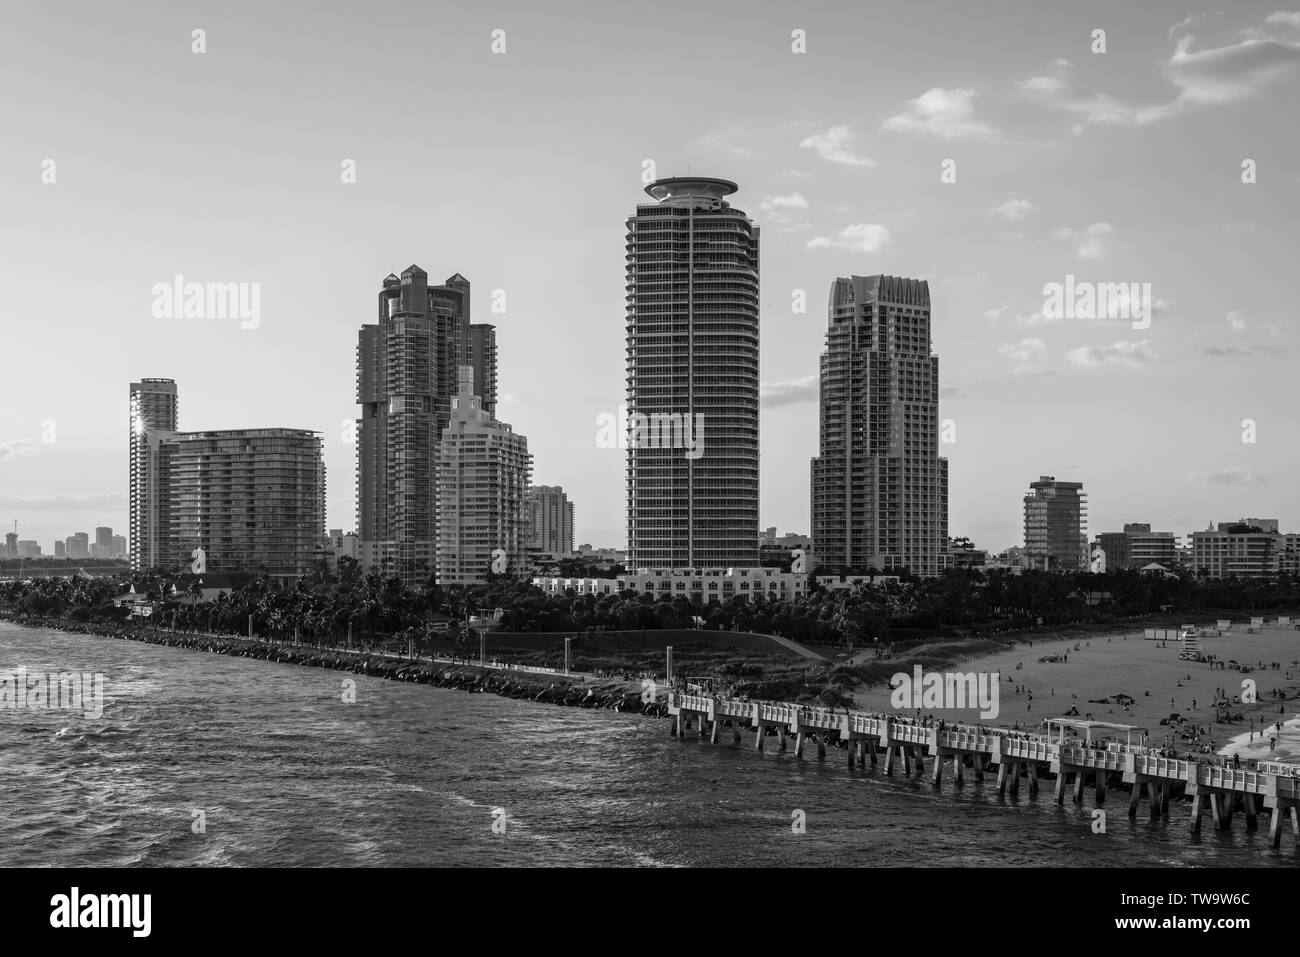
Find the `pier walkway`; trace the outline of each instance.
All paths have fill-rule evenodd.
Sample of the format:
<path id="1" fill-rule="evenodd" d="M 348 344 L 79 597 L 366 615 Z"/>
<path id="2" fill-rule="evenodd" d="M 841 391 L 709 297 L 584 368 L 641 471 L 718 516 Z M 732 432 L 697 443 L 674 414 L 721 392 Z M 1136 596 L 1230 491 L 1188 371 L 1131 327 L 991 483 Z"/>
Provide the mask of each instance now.
<path id="1" fill-rule="evenodd" d="M 934 786 L 940 785 L 945 766 L 950 766 L 954 781 L 961 783 L 968 768 L 979 781 L 997 765 L 997 791 L 1017 793 L 1023 777 L 1031 794 L 1038 793 L 1040 772 L 1055 777 L 1053 799 L 1062 804 L 1068 786 L 1074 802 L 1082 803 L 1085 788 L 1091 780 L 1096 807 L 1104 806 L 1108 778 L 1130 785 L 1128 816 L 1135 816 L 1145 792 L 1152 818 L 1168 817 L 1170 800 L 1192 801 L 1191 830 L 1198 833 L 1207 807 L 1218 830 L 1230 829 L 1233 813 L 1243 811 L 1248 831 L 1255 828 L 1261 811 L 1270 811 L 1270 846 L 1279 847 L 1284 823 L 1289 816 L 1294 839 L 1300 846 L 1300 765 L 1262 761 L 1253 769 L 1223 767 L 1164 755 L 1160 749 L 1114 741 L 1052 741 L 1050 736 L 1027 731 L 960 724 L 940 728 L 905 716 L 674 692 L 667 695 L 672 734 L 681 738 L 693 723 L 716 744 L 725 725 L 738 743 L 743 729 L 755 734 L 755 747 L 761 750 L 770 736 L 783 752 L 792 736 L 795 756 L 801 759 L 809 746 L 816 746 L 818 758 L 825 758 L 827 745 L 845 749 L 849 767 L 875 765 L 882 756 L 886 775 L 900 765 L 904 774 L 925 774 L 927 758 Z"/>

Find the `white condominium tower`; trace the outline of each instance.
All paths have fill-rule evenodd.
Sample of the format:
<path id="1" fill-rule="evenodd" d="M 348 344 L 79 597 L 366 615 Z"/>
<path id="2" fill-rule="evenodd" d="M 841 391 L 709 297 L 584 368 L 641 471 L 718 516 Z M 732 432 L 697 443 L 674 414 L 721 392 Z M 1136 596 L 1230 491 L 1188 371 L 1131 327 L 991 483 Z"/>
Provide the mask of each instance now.
<path id="1" fill-rule="evenodd" d="M 680 177 L 657 180 L 645 189 L 656 202 L 640 205 L 627 221 L 626 285 L 628 450 L 626 470 L 628 563 L 630 569 L 756 567 L 759 514 L 759 228 L 723 198 L 737 191 L 736 183 L 714 178 Z"/>
<path id="2" fill-rule="evenodd" d="M 530 571 L 527 557 L 524 500 L 531 473 L 531 459 L 525 437 L 514 432 L 508 424 L 499 422 L 481 408 L 481 399 L 474 393 L 473 366 L 463 366 L 459 371 L 459 394 L 453 399 L 449 422 L 442 435 L 438 453 L 439 530 L 436 570 L 439 585 L 463 585 L 487 582 L 489 572 L 520 576 Z"/>
<path id="3" fill-rule="evenodd" d="M 812 544 L 818 565 L 828 571 L 905 570 L 920 576 L 936 576 L 947 535 L 947 460 L 938 456 L 938 358 L 931 353 L 930 298 L 926 281 L 879 275 L 838 278 L 832 283 L 829 300 L 829 324 L 820 365 L 820 419 L 819 454 L 811 463 Z"/>

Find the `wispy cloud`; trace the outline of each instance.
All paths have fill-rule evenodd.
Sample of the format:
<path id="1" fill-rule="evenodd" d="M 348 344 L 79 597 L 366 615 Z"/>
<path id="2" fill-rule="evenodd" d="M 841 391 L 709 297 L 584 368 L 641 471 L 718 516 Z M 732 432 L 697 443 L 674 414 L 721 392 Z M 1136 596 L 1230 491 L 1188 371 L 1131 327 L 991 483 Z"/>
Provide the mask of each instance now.
<path id="1" fill-rule="evenodd" d="M 1034 204 L 1027 200 L 1016 198 L 1011 198 L 989 211 L 1007 220 L 1020 220 L 1027 214 L 1035 210 Z"/>
<path id="2" fill-rule="evenodd" d="M 1008 343 L 999 348 L 998 353 L 1011 359 L 1013 363 L 1012 373 L 1020 375 L 1039 374 L 1044 370 L 1044 362 L 1046 355 L 1046 343 L 1040 338 L 1026 338 L 1014 343 Z"/>
<path id="3" fill-rule="evenodd" d="M 996 132 L 989 124 L 974 117 L 975 90 L 971 89 L 946 89 L 934 87 L 908 103 L 908 108 L 903 112 L 886 120 L 881 127 L 885 131 L 923 133 L 947 139 L 972 138 L 989 138 Z"/>
<path id="4" fill-rule="evenodd" d="M 1270 24 L 1279 24 L 1293 27 L 1300 28 L 1300 12 L 1290 11 L 1278 11 L 1271 14 L 1266 18 L 1266 22 Z"/>
<path id="5" fill-rule="evenodd" d="M 819 375 L 811 375 L 803 378 L 773 383 L 763 383 L 760 388 L 761 402 L 768 407 L 780 407 L 819 401 Z"/>
<path id="6" fill-rule="evenodd" d="M 806 221 L 800 221 L 784 210 L 807 210 L 809 206 L 808 202 L 798 191 L 787 195 L 771 195 L 764 197 L 759 207 L 770 222 L 781 228 L 792 231 L 812 228 L 812 224 Z"/>
<path id="7" fill-rule="evenodd" d="M 884 225 L 865 223 L 848 225 L 835 236 L 814 237 L 806 243 L 808 249 L 827 248 L 844 248 L 859 252 L 874 253 L 893 242 L 890 232 Z"/>
<path id="8" fill-rule="evenodd" d="M 1159 360 L 1150 340 L 1131 341 L 1120 340 L 1105 346 L 1086 346 L 1068 350 L 1066 354 L 1068 360 L 1077 367 L 1090 369 L 1108 367 L 1141 369 Z"/>
<path id="9" fill-rule="evenodd" d="M 730 153 L 737 156 L 748 157 L 754 154 L 751 150 L 736 143 L 737 139 L 745 135 L 743 132 L 734 130 L 717 130 L 700 137 L 697 143 L 702 146 Z"/>
<path id="10" fill-rule="evenodd" d="M 33 440 L 26 438 L 0 442 L 0 461 L 30 456 L 36 454 L 37 448 Z"/>
<path id="11" fill-rule="evenodd" d="M 848 126 L 837 125 L 822 133 L 812 135 L 799 142 L 801 148 L 814 150 L 821 158 L 831 162 L 848 165 L 871 167 L 878 165 L 875 160 L 857 152 L 854 145 L 857 137 Z"/>
<path id="12" fill-rule="evenodd" d="M 1061 240 L 1078 240 L 1077 254 L 1082 258 L 1089 259 L 1103 258 L 1108 252 L 1106 237 L 1112 233 L 1112 226 L 1106 222 L 1098 222 L 1090 225 L 1081 230 L 1065 227 L 1056 229 L 1052 233 L 1053 238 Z"/>
<path id="13" fill-rule="evenodd" d="M 1203 20 L 1207 14 L 1199 13 L 1195 14 L 1189 13 L 1186 18 L 1178 23 L 1173 25 L 1168 32 L 1168 37 L 1172 38 L 1176 32 L 1186 27 L 1189 27 Z"/>
<path id="14" fill-rule="evenodd" d="M 1248 319 L 1244 311 L 1233 309 L 1225 313 L 1225 324 L 1234 340 L 1224 345 L 1211 345 L 1202 350 L 1204 354 L 1221 358 L 1237 358 L 1275 354 L 1280 350 L 1278 340 L 1286 337 L 1286 331 L 1280 322 L 1272 321 L 1259 322 Z"/>
<path id="15" fill-rule="evenodd" d="M 1078 133 L 1090 125 L 1142 126 L 1171 118 L 1190 108 L 1223 105 L 1251 98 L 1282 81 L 1300 67 L 1300 43 L 1274 38 L 1256 31 L 1237 43 L 1193 51 L 1194 37 L 1187 33 L 1177 40 L 1175 50 L 1160 70 L 1176 93 L 1166 101 L 1143 105 L 1127 103 L 1102 92 L 1085 92 L 1075 89 L 1068 78 L 1071 67 L 1055 60 L 1050 73 L 1028 78 L 1019 85 L 1020 92 L 1055 110 L 1080 118 L 1072 132 Z M 1293 14 L 1282 12 L 1270 16 L 1266 23 L 1291 26 Z M 1186 21 L 1176 25 L 1171 34 L 1190 23 Z"/>
<path id="16" fill-rule="evenodd" d="M 1261 485 L 1266 483 L 1263 477 L 1255 475 L 1251 468 L 1245 467 L 1229 466 L 1214 472 L 1193 472 L 1188 474 L 1186 478 L 1187 483 L 1226 485 Z"/>

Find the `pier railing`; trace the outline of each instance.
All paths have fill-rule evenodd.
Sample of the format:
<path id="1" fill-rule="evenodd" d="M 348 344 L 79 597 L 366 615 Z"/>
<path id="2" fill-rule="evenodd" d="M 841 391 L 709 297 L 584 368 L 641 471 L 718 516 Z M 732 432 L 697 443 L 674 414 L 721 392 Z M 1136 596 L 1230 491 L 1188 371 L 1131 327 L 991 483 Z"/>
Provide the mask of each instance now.
<path id="1" fill-rule="evenodd" d="M 1061 742 L 1033 732 L 1013 729 L 918 724 L 911 717 L 835 709 L 787 702 L 751 701 L 736 698 L 669 692 L 669 713 L 689 712 L 712 716 L 716 720 L 735 720 L 785 726 L 798 731 L 831 731 L 857 737 L 876 737 L 886 744 L 928 746 L 934 754 L 936 749 L 987 754 L 997 759 L 1062 764 L 1066 766 L 1131 773 L 1152 778 L 1182 781 L 1217 790 L 1300 797 L 1300 765 L 1277 762 L 1260 762 L 1255 769 L 1240 769 L 1164 756 L 1157 748 L 1111 741 L 1089 746 L 1075 739 Z"/>

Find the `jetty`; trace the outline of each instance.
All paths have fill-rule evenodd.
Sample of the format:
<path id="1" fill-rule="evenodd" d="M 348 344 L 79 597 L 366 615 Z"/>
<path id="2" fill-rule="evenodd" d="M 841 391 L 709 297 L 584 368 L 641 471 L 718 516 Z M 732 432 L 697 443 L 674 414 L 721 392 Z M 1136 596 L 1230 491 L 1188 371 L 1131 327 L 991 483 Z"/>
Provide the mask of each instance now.
<path id="1" fill-rule="evenodd" d="M 1129 786 L 1128 815 L 1135 818 L 1145 797 L 1152 820 L 1168 818 L 1171 801 L 1192 803 L 1190 830 L 1199 834 L 1207 808 L 1217 830 L 1229 830 L 1234 814 L 1241 811 L 1248 831 L 1257 828 L 1260 814 L 1269 812 L 1269 843 L 1278 849 L 1285 821 L 1289 818 L 1294 841 L 1300 847 L 1300 765 L 1262 761 L 1253 769 L 1233 768 L 1168 756 L 1160 749 L 1133 742 L 1135 727 L 1062 718 L 1048 720 L 1048 734 L 1012 729 L 956 724 L 941 727 L 904 716 L 672 691 L 667 699 L 671 735 L 681 739 L 694 724 L 700 735 L 717 744 L 725 726 L 737 744 L 745 731 L 754 734 L 755 749 L 762 750 L 769 737 L 775 737 L 778 750 L 787 751 L 792 738 L 794 756 L 801 760 L 811 746 L 823 760 L 828 745 L 846 750 L 848 768 L 883 765 L 884 774 L 927 774 L 937 788 L 947 767 L 956 783 L 962 784 L 967 770 L 979 781 L 996 766 L 997 793 L 1017 794 L 1023 778 L 1030 794 L 1038 794 L 1040 777 L 1054 776 L 1053 799 L 1063 805 L 1068 788 L 1074 803 L 1083 803 L 1085 791 L 1091 787 L 1095 808 L 1104 806 L 1108 780 Z M 1128 731 L 1127 741 L 1092 739 L 1092 731 Z M 1077 736 L 1067 739 L 1067 728 Z"/>

